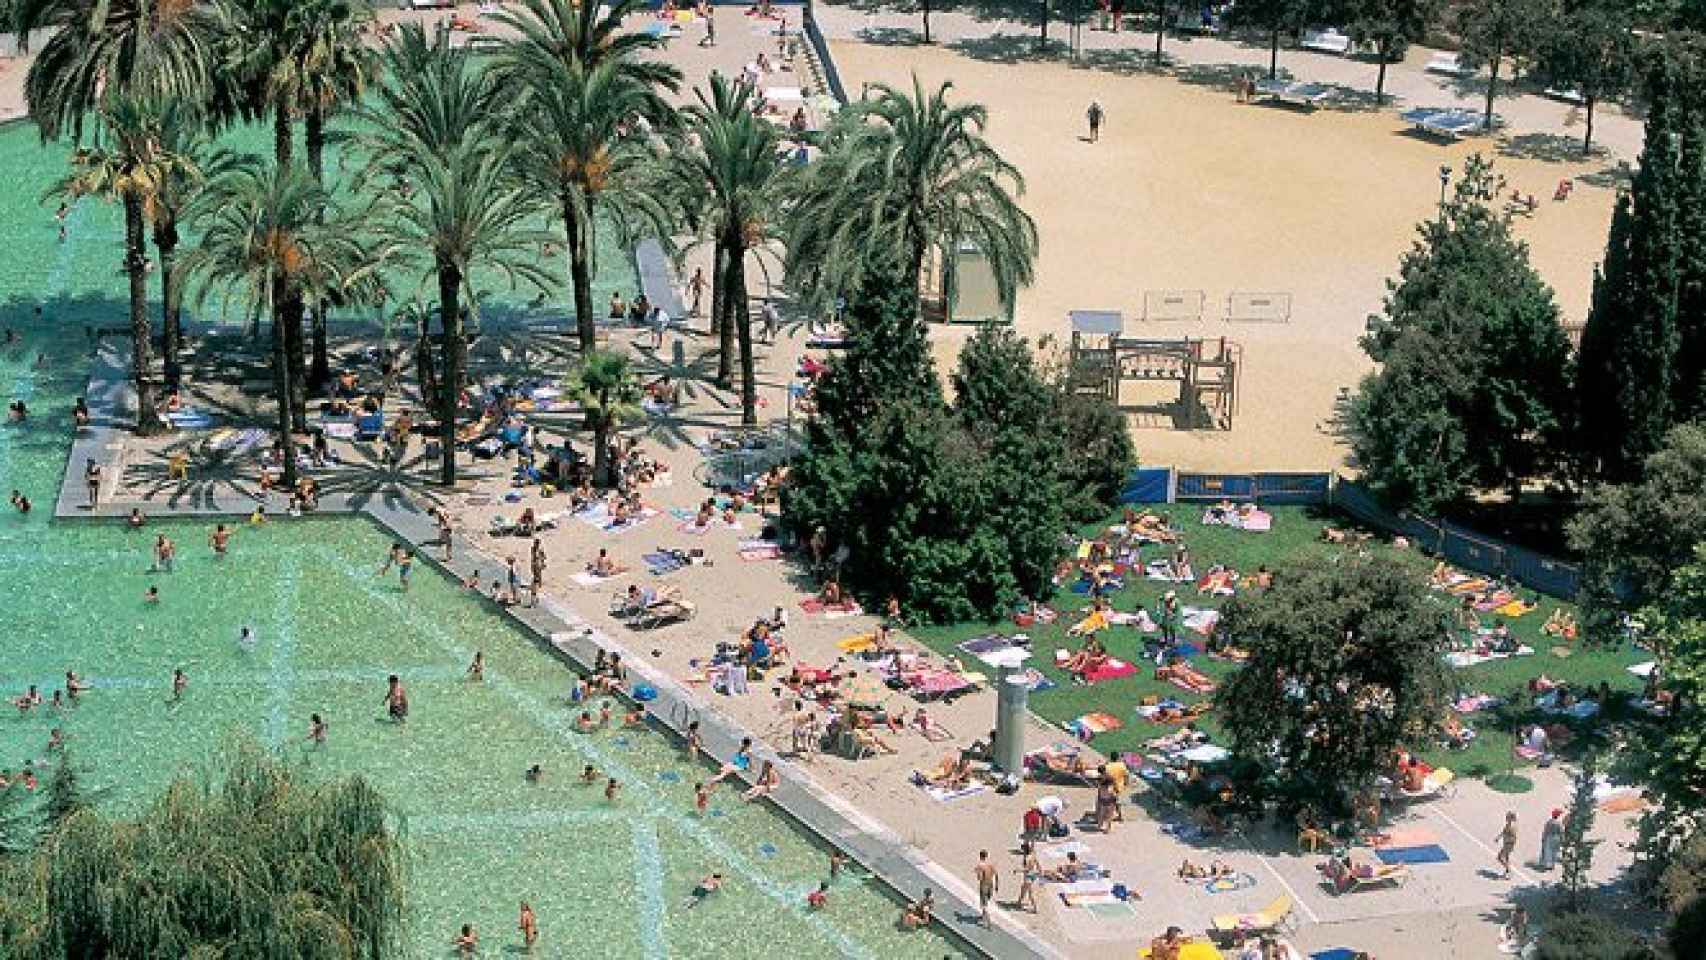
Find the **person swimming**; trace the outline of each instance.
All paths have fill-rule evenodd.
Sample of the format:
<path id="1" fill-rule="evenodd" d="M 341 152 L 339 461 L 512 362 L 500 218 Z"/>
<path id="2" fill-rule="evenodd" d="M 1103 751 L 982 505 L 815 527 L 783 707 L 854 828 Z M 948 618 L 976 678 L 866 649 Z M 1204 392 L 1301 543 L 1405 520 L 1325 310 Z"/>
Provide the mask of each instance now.
<path id="1" fill-rule="evenodd" d="M 538 784 L 542 779 L 544 772 L 541 764 L 536 763 L 524 770 L 524 778 L 529 784 Z"/>
<path id="2" fill-rule="evenodd" d="M 613 803 L 617 800 L 621 784 L 616 778 L 612 777 L 607 780 L 604 794 L 606 801 Z"/>
<path id="3" fill-rule="evenodd" d="M 157 586 L 152 585 L 147 588 L 144 597 L 144 602 L 148 604 L 158 604 L 160 601 L 160 594 Z"/>
<path id="4" fill-rule="evenodd" d="M 318 746 L 323 746 L 327 742 L 328 732 L 328 726 L 318 713 L 312 713 L 310 719 L 310 728 L 305 740 Z"/>
<path id="5" fill-rule="evenodd" d="M 474 655 L 473 659 L 466 671 L 466 678 L 475 682 L 483 682 L 485 663 L 482 651 L 477 650 Z"/>
<path id="6" fill-rule="evenodd" d="M 598 776 L 598 772 L 593 764 L 586 764 L 581 774 L 580 779 L 582 783 L 588 785 L 596 783 Z"/>
<path id="7" fill-rule="evenodd" d="M 247 654 L 254 652 L 258 645 L 258 638 L 250 626 L 246 625 L 240 628 L 240 633 L 237 639 L 237 645 L 241 651 Z"/>
<path id="8" fill-rule="evenodd" d="M 216 556 L 223 559 L 228 552 L 232 532 L 221 522 L 210 535 L 209 542 Z"/>
<path id="9" fill-rule="evenodd" d="M 685 908 L 689 909 L 699 906 L 708 897 L 719 889 L 724 881 L 720 873 L 711 873 L 700 881 L 693 889 L 689 898 L 684 904 Z"/>
<path id="10" fill-rule="evenodd" d="M 399 677 L 394 674 L 388 677 L 388 689 L 384 701 L 390 718 L 395 722 L 400 724 L 406 721 L 409 710 L 409 704 L 406 692 Z"/>
<path id="11" fill-rule="evenodd" d="M 176 668 L 173 673 L 171 702 L 176 703 L 181 701 L 189 682 L 187 676 L 182 668 Z"/>

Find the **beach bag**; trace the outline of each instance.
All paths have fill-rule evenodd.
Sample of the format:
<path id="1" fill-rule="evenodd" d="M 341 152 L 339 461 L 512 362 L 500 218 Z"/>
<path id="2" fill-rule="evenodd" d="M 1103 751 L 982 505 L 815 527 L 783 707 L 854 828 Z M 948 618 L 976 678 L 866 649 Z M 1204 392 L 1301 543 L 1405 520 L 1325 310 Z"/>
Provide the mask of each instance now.
<path id="1" fill-rule="evenodd" d="M 635 701 L 643 703 L 656 700 L 658 693 L 654 687 L 648 684 L 641 683 L 635 685 L 632 692 L 632 696 Z"/>
<path id="2" fill-rule="evenodd" d="M 1070 829 L 1066 824 L 1059 822 L 1054 822 L 1049 825 L 1047 833 L 1048 837 L 1053 838 L 1063 838 L 1070 835 Z"/>

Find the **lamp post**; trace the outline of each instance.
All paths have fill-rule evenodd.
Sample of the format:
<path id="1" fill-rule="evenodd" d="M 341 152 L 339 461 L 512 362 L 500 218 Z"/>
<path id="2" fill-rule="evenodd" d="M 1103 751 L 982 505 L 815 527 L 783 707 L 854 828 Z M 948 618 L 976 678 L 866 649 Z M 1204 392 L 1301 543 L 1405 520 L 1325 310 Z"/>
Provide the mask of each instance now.
<path id="1" fill-rule="evenodd" d="M 1439 169 L 1440 189 L 1440 193 L 1439 206 L 1441 218 L 1443 219 L 1446 202 L 1447 189 L 1452 175 L 1452 168 L 1448 165 L 1441 165 Z"/>

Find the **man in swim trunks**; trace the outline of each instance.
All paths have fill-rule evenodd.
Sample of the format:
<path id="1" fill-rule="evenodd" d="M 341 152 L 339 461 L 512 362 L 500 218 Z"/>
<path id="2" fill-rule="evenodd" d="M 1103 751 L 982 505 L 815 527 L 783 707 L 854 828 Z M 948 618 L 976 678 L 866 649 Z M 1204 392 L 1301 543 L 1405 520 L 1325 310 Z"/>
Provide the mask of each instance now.
<path id="1" fill-rule="evenodd" d="M 188 680 L 182 668 L 175 668 L 172 683 L 172 695 L 171 700 L 173 703 L 180 702 L 188 684 Z"/>
<path id="2" fill-rule="evenodd" d="M 710 895 L 718 890 L 722 884 L 723 879 L 720 873 L 712 873 L 700 881 L 694 888 L 689 899 L 684 906 L 689 909 L 698 906 Z"/>
<path id="3" fill-rule="evenodd" d="M 540 540 L 535 538 L 532 543 L 530 558 L 531 578 L 530 586 L 532 606 L 537 606 L 546 566 L 546 555 Z"/>
<path id="4" fill-rule="evenodd" d="M 821 881 L 817 889 L 808 894 L 807 899 L 808 908 L 814 910 L 820 910 L 827 906 L 827 894 L 829 887 L 828 881 Z"/>
<path id="5" fill-rule="evenodd" d="M 312 713 L 310 719 L 310 729 L 305 739 L 317 746 L 324 746 L 327 741 L 328 726 L 318 713 Z"/>
<path id="6" fill-rule="evenodd" d="M 989 860 L 988 850 L 979 851 L 979 859 L 974 871 L 978 887 L 982 921 L 986 926 L 990 923 L 989 905 L 998 890 L 999 880 L 997 868 Z"/>
<path id="7" fill-rule="evenodd" d="M 226 556 L 231 538 L 231 533 L 223 523 L 219 523 L 210 536 L 209 542 L 216 556 L 221 559 Z"/>
<path id="8" fill-rule="evenodd" d="M 406 593 L 409 589 L 411 574 L 415 557 L 414 550 L 404 550 L 398 560 L 399 580 L 401 590 Z"/>

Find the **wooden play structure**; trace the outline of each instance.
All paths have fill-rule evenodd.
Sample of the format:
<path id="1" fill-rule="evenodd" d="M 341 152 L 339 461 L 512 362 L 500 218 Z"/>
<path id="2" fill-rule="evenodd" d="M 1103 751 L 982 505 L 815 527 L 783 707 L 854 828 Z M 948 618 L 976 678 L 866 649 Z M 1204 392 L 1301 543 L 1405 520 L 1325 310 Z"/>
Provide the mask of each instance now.
<path id="1" fill-rule="evenodd" d="M 1224 337 L 1163 339 L 1126 337 L 1123 316 L 1119 311 L 1073 311 L 1069 313 L 1071 385 L 1074 392 L 1105 397 L 1127 412 L 1170 413 L 1175 428 L 1230 430 L 1236 411 L 1242 346 Z"/>

